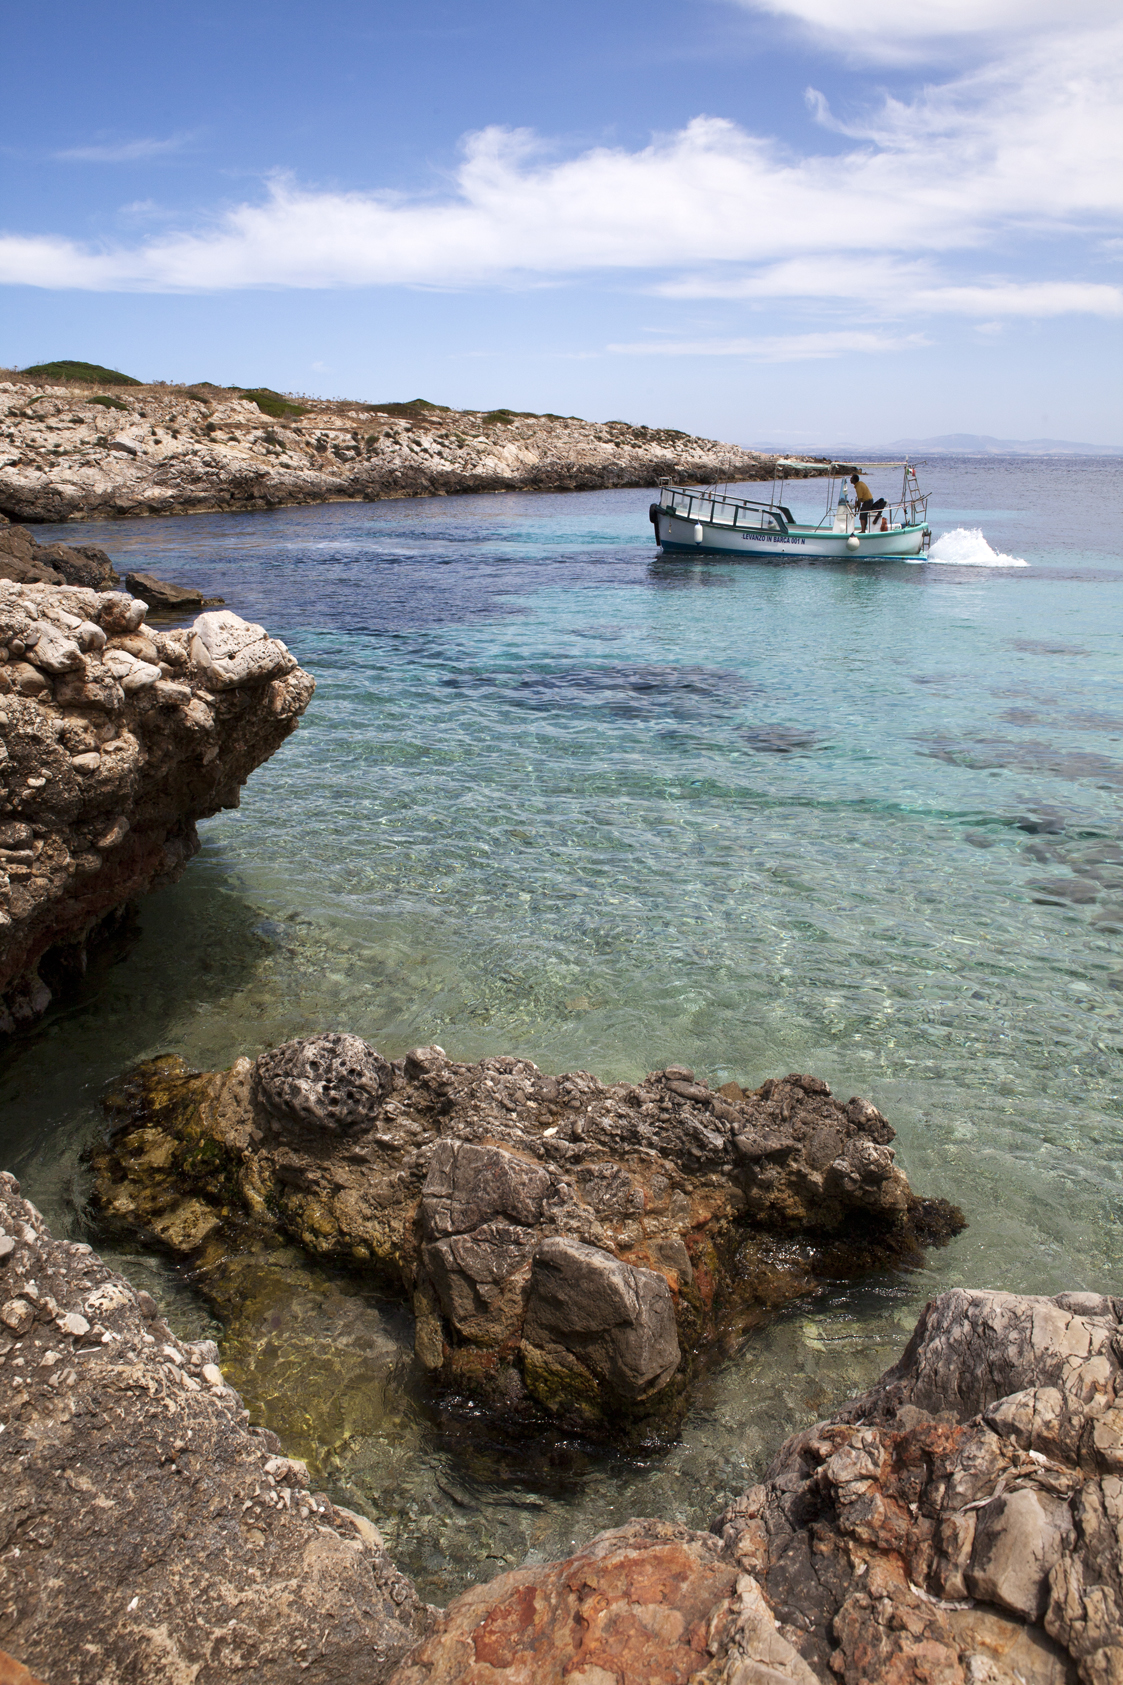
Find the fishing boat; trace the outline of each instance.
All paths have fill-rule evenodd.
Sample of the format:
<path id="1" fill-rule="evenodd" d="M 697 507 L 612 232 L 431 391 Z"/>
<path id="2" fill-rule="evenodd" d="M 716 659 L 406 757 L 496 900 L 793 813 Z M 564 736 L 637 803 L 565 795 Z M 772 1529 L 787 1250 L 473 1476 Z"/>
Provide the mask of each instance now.
<path id="1" fill-rule="evenodd" d="M 803 479 L 812 463 L 792 459 L 778 459 L 769 501 L 757 501 L 725 494 L 716 489 L 663 485 L 658 499 L 648 510 L 657 543 L 664 552 L 734 554 L 755 559 L 876 560 L 914 557 L 926 553 L 932 537 L 927 522 L 928 496 L 918 489 L 916 467 L 908 461 L 872 463 L 862 469 L 853 464 L 824 463 L 821 470 L 827 481 L 826 511 L 817 524 L 797 521 L 784 500 L 787 480 L 796 469 Z M 849 496 L 848 477 L 852 472 L 878 474 L 887 469 L 902 469 L 901 497 L 891 503 L 882 498 L 861 503 Z"/>

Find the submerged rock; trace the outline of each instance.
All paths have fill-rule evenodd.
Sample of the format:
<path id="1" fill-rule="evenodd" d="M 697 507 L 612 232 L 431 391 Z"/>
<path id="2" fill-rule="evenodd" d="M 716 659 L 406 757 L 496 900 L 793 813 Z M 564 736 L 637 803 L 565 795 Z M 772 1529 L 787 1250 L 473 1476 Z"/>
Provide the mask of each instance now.
<path id="1" fill-rule="evenodd" d="M 201 615 L 193 630 L 156 631 L 145 626 L 146 603 L 124 593 L 50 584 L 21 584 L 0 578 L 0 1034 L 35 1019 L 57 990 L 85 969 L 88 938 L 148 889 L 176 880 L 198 848 L 196 820 L 239 803 L 241 785 L 296 727 L 315 686 L 282 643 L 231 615 Z M 222 619 L 223 649 L 239 646 L 234 662 L 196 656 L 215 618 Z"/>
<path id="2" fill-rule="evenodd" d="M 0 1293 L 28 1308 L 31 1320 L 0 1326 L 0 1640 L 9 1654 L 52 1685 L 116 1685 L 143 1680 L 148 1685 L 222 1685 L 233 1677 L 253 1685 L 286 1685 L 307 1678 L 378 1685 L 428 1624 L 429 1613 L 390 1562 L 372 1525 L 309 1490 L 307 1470 L 268 1433 L 249 1428 L 240 1397 L 225 1383 L 213 1344 L 176 1341 L 149 1297 L 110 1272 L 87 1246 L 54 1240 L 11 1176 L 0 1175 L 0 1228 L 15 1244 L 0 1268 Z M 0 1656 L 0 1680 L 24 1678 Z"/>
<path id="3" fill-rule="evenodd" d="M 220 1315 L 229 1292 L 229 1255 L 285 1236 L 322 1261 L 361 1269 L 408 1298 L 416 1315 L 416 1356 L 435 1383 L 531 1420 L 537 1415 L 589 1431 L 641 1436 L 675 1426 L 697 1367 L 739 1331 L 826 1278 L 915 1261 L 924 1245 L 945 1240 L 964 1225 L 955 1207 L 914 1197 L 888 1146 L 894 1132 L 876 1109 L 857 1098 L 842 1106 L 819 1079 L 796 1074 L 747 1094 L 733 1083 L 716 1093 L 679 1066 L 608 1088 L 584 1071 L 551 1078 L 526 1061 L 496 1057 L 466 1066 L 427 1046 L 393 1066 L 355 1037 L 326 1035 L 284 1045 L 221 1073 L 190 1074 L 177 1058 L 153 1061 L 123 1081 L 109 1099 L 113 1138 L 92 1156 L 102 1217 L 191 1258 Z"/>
<path id="4" fill-rule="evenodd" d="M 784 1444 L 761 1482 L 728 1508 L 709 1536 L 657 1522 L 634 1522 L 598 1537 L 567 1560 L 506 1574 L 457 1598 L 394 1676 L 393 1685 L 603 1685 L 609 1680 L 626 1685 L 779 1685 L 834 1681 L 854 1685 L 1117 1685 L 1123 1667 L 1123 1301 L 1076 1293 L 1048 1299 L 955 1290 L 928 1305 L 901 1360 L 870 1392 Z"/>
<path id="5" fill-rule="evenodd" d="M 1049 1299 L 955 1289 L 927 1306 L 900 1361 L 867 1393 L 784 1444 L 764 1475 L 703 1534 L 665 1520 L 633 1520 L 582 1545 L 566 1560 L 521 1568 L 466 1591 L 442 1613 L 425 1609 L 387 1557 L 373 1524 L 314 1491 L 305 1466 L 269 1433 L 251 1429 L 210 1343 L 176 1341 L 150 1298 L 107 1269 L 87 1246 L 55 1241 L 9 1175 L 0 1180 L 0 1350 L 0 1681 L 164 1685 L 286 1684 L 308 1676 L 336 1685 L 871 1685 L 1112 1685 L 1123 1678 L 1123 1300 L 1076 1292 Z"/>

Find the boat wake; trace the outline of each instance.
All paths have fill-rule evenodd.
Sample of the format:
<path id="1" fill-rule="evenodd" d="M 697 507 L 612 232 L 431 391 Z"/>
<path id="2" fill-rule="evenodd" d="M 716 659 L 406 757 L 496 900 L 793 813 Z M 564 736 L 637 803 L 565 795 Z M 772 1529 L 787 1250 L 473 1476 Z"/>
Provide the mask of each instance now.
<path id="1" fill-rule="evenodd" d="M 1026 567 L 1027 561 L 994 550 L 979 528 L 968 529 L 960 527 L 943 534 L 933 542 L 927 558 L 927 562 L 948 565 L 998 567 Z"/>

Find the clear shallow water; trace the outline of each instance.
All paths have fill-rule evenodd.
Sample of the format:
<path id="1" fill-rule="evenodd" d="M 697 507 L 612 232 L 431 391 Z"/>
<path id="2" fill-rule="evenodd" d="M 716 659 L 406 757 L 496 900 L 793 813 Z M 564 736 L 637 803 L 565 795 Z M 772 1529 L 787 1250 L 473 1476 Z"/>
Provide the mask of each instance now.
<path id="1" fill-rule="evenodd" d="M 853 1392 L 889 1362 L 926 1297 L 954 1282 L 1031 1291 L 1119 1287 L 1123 1040 L 1123 682 L 1118 461 L 966 460 L 932 464 L 934 533 L 979 529 L 994 552 L 1028 565 L 759 565 L 658 558 L 641 492 L 463 498 L 83 526 L 119 563 L 201 583 L 287 640 L 319 684 L 302 729 L 248 785 L 241 809 L 202 826 L 204 850 L 180 884 L 143 905 L 138 942 L 6 1061 L 0 1079 L 0 1156 L 58 1225 L 84 1225 L 78 1151 L 98 1127 L 101 1084 L 135 1059 L 170 1049 L 205 1067 L 321 1027 L 353 1029 L 391 1055 L 432 1039 L 462 1059 L 500 1050 L 613 1079 L 679 1061 L 720 1082 L 803 1068 L 875 1101 L 897 1126 L 900 1158 L 917 1188 L 961 1203 L 972 1227 L 917 1275 L 848 1287 L 788 1315 L 707 1381 L 678 1448 L 646 1465 L 559 1447 L 548 1462 L 493 1454 L 419 1408 L 393 1355 L 409 1332 L 377 1303 L 278 1269 L 276 1295 L 313 1368 L 358 1351 L 363 1384 L 336 1384 L 297 1421 L 281 1346 L 232 1329 L 226 1357 L 258 1409 L 374 1515 L 432 1597 L 513 1562 L 554 1553 L 631 1513 L 657 1511 L 703 1524 L 794 1426 Z M 166 1297 L 185 1328 L 205 1315 L 153 1257 L 123 1263 Z M 790 500 L 816 514 L 821 492 L 809 485 Z M 958 538 L 939 553 L 980 554 Z"/>

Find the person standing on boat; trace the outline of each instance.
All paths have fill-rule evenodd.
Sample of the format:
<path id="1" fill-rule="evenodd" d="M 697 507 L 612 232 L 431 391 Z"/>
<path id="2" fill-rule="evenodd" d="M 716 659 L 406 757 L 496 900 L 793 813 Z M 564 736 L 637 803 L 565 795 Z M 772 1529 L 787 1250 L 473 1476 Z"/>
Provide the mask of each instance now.
<path id="1" fill-rule="evenodd" d="M 870 489 L 864 480 L 855 472 L 850 475 L 850 482 L 854 489 L 857 510 L 860 516 L 861 530 L 866 531 L 870 513 L 875 513 L 885 508 L 885 498 L 874 500 Z"/>

